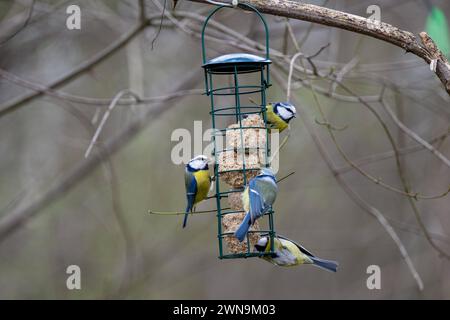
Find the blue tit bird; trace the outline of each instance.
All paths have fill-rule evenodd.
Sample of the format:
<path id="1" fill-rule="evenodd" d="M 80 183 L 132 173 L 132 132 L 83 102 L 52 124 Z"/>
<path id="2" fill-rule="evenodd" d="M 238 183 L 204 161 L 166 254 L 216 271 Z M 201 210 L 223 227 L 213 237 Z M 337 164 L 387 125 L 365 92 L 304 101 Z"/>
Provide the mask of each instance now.
<path id="1" fill-rule="evenodd" d="M 274 255 L 263 256 L 262 258 L 278 266 L 285 266 L 283 267 L 295 266 L 305 264 L 311 264 L 326 270 L 334 272 L 337 272 L 338 263 L 334 261 L 317 258 L 310 252 L 302 246 L 293 241 L 281 236 L 274 236 Z M 256 251 L 269 253 L 271 249 L 271 240 L 269 236 L 261 237 L 255 245 Z"/>
<path id="2" fill-rule="evenodd" d="M 242 194 L 242 199 L 243 207 L 246 213 L 245 217 L 239 227 L 235 232 L 235 235 L 238 240 L 242 242 L 247 234 L 250 227 L 259 218 L 269 211 L 276 198 L 278 190 L 275 177 L 272 170 L 268 168 L 263 168 L 256 177 L 250 180 L 248 185 Z"/>
<path id="3" fill-rule="evenodd" d="M 187 201 L 187 205 L 183 223 L 183 228 L 185 228 L 187 222 L 188 214 L 192 212 L 195 205 L 206 198 L 211 186 L 211 178 L 209 174 L 208 162 L 208 158 L 203 155 L 199 155 L 188 162 L 185 169 L 185 182 Z"/>
<path id="4" fill-rule="evenodd" d="M 296 116 L 296 108 L 291 104 L 287 102 L 277 102 L 273 104 L 271 103 L 267 104 L 267 109 L 266 113 L 267 117 L 267 124 L 269 129 L 277 129 L 281 132 L 286 129 L 289 125 L 290 120 Z"/>

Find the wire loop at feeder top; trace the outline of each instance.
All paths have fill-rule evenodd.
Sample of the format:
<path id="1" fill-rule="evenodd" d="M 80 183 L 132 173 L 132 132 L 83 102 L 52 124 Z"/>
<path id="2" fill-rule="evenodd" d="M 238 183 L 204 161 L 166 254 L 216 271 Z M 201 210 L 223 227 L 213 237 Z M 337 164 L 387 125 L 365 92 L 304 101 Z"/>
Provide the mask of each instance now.
<path id="1" fill-rule="evenodd" d="M 246 53 L 235 53 L 223 55 L 207 61 L 206 54 L 205 39 L 205 31 L 209 21 L 213 15 L 223 8 L 230 8 L 227 6 L 221 6 L 213 10 L 204 22 L 201 35 L 202 47 L 202 53 L 203 63 L 202 67 L 214 73 L 233 73 L 236 71 L 239 73 L 246 73 L 260 70 L 262 65 L 267 65 L 271 63 L 269 52 L 269 34 L 267 24 L 265 20 L 258 10 L 252 6 L 247 4 L 239 4 L 239 6 L 248 8 L 257 14 L 264 26 L 265 31 L 266 49 L 265 58 Z"/>

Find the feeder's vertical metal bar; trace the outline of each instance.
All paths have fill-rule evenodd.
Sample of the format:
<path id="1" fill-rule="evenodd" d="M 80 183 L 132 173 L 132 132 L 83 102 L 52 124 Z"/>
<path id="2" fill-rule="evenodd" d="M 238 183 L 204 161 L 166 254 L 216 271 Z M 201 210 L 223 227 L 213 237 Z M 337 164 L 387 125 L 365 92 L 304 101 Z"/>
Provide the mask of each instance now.
<path id="1" fill-rule="evenodd" d="M 235 100 L 235 108 L 236 110 L 235 115 L 235 119 L 236 123 L 239 122 L 240 113 L 237 112 L 237 108 L 236 97 Z M 234 87 L 236 87 L 236 79 L 234 75 L 232 80 L 231 74 L 230 77 L 228 78 L 230 89 L 232 86 L 232 84 L 234 80 Z M 234 88 L 234 93 L 236 96 L 236 88 Z M 231 88 L 230 91 L 231 93 Z M 236 70 L 236 67 L 235 68 Z"/>
<path id="2" fill-rule="evenodd" d="M 266 140 L 265 161 L 265 165 L 266 167 L 270 167 L 269 161 L 269 157 L 268 155 L 270 151 L 269 140 L 269 130 L 267 126 L 267 112 L 266 105 L 267 105 L 265 93 L 265 87 L 264 70 L 264 66 L 262 66 L 260 71 L 261 79 L 261 107 L 263 111 L 262 113 L 265 127 L 266 129 Z"/>
<path id="3" fill-rule="evenodd" d="M 243 186 L 247 185 L 245 161 L 245 147 L 244 142 L 245 142 L 242 124 L 242 117 L 240 105 L 239 86 L 237 67 L 235 64 L 234 69 L 234 81 L 235 87 L 234 91 L 235 95 L 235 99 L 236 113 L 238 117 L 239 121 L 241 148 L 238 150 L 242 151 L 242 156 L 243 166 L 242 170 L 243 176 Z M 248 234 L 247 235 L 247 254 L 251 253 L 250 252 L 250 244 Z M 246 254 L 245 257 L 247 256 Z"/>
<path id="4" fill-rule="evenodd" d="M 250 253 L 250 250 L 251 246 L 249 238 L 249 234 L 248 232 L 246 239 L 247 237 L 246 241 L 247 239 L 246 243 L 247 241 L 247 255 L 251 254 Z"/>
<path id="5" fill-rule="evenodd" d="M 271 207 L 271 210 L 269 214 L 269 230 L 270 230 L 269 234 L 271 242 L 270 251 L 272 253 L 274 253 L 274 239 L 275 235 L 274 228 L 273 209 Z"/>
<path id="6" fill-rule="evenodd" d="M 240 150 L 242 150 L 243 170 L 242 170 L 244 175 L 243 177 L 243 181 L 244 187 L 247 183 L 246 178 L 245 157 L 244 135 L 243 133 L 242 120 L 240 105 L 239 88 L 239 83 L 238 79 L 237 66 L 234 66 L 234 70 L 235 96 L 235 101 L 236 111 L 239 118 L 240 137 L 241 141 L 241 146 Z"/>
<path id="7" fill-rule="evenodd" d="M 269 140 L 269 129 L 267 126 L 267 115 L 265 90 L 266 86 L 266 81 L 264 78 L 264 67 L 263 65 L 260 71 L 261 77 L 261 102 L 263 110 L 263 116 L 264 122 L 266 129 L 266 140 L 265 161 L 266 167 L 270 167 L 272 165 L 268 162 L 269 160 L 270 147 Z M 269 221 L 269 226 L 270 248 L 270 252 L 273 253 L 274 251 L 274 225 L 273 212 L 272 207 L 268 215 Z"/>
<path id="8" fill-rule="evenodd" d="M 205 92 L 208 97 L 210 95 L 208 81 L 208 72 L 206 68 L 205 70 L 205 84 L 206 92 Z M 215 116 L 212 110 L 211 116 L 213 117 Z"/>
<path id="9" fill-rule="evenodd" d="M 215 178 L 216 200 L 217 213 L 218 227 L 219 257 L 221 259 L 223 258 L 222 227 L 221 223 L 222 221 L 221 208 L 221 204 L 219 180 L 219 175 L 217 151 L 216 136 L 217 133 L 215 129 L 216 129 L 214 104 L 213 79 L 212 81 L 213 74 L 205 70 L 206 79 L 209 80 L 209 86 L 207 83 L 207 88 L 209 87 L 211 91 L 206 93 L 210 95 L 211 113 L 213 132 L 213 142 L 214 150 L 213 148 L 214 156 L 214 174 Z"/>

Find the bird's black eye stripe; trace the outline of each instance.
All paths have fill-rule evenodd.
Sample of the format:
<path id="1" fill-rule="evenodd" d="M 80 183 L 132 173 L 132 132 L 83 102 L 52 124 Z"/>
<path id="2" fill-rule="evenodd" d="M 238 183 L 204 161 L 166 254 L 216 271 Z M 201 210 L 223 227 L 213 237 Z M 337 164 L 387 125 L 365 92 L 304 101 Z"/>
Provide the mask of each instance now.
<path id="1" fill-rule="evenodd" d="M 256 250 L 260 252 L 265 250 L 265 247 L 264 247 L 260 245 L 257 245 L 256 243 L 255 248 L 258 249 Z"/>

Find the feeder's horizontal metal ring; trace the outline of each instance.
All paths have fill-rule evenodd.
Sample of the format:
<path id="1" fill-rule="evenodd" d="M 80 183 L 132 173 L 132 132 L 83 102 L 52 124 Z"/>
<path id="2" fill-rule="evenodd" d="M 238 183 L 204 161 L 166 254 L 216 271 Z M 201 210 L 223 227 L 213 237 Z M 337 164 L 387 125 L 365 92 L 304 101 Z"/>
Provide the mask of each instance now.
<path id="1" fill-rule="evenodd" d="M 256 129 L 265 130 L 269 128 L 258 126 L 241 126 L 239 127 L 226 128 L 220 129 L 215 129 L 215 131 L 224 132 L 235 130 L 248 129 Z"/>
<path id="2" fill-rule="evenodd" d="M 269 252 L 251 252 L 247 253 L 229 254 L 225 254 L 221 256 L 219 256 L 219 259 L 229 259 L 244 258 L 257 257 L 272 256 L 276 254 L 275 252 L 271 251 Z"/>
<path id="3" fill-rule="evenodd" d="M 256 110 L 258 111 L 232 112 L 228 112 L 224 113 L 223 111 L 236 110 L 237 106 L 227 106 L 221 107 L 209 112 L 210 115 L 218 116 L 222 116 L 226 115 L 231 116 L 241 115 L 256 114 L 261 114 L 267 111 L 267 108 L 264 106 L 252 106 L 242 105 L 238 108 L 241 110 L 245 110 L 248 109 L 252 110 Z"/>
<path id="4" fill-rule="evenodd" d="M 227 113 L 223 113 L 215 114 L 215 116 L 229 116 L 244 115 L 248 115 L 257 114 L 257 115 L 262 113 L 262 111 L 248 111 L 250 112 L 245 112 L 235 113 L 231 112 Z M 212 113 L 210 112 L 209 112 L 210 114 Z"/>
<path id="5" fill-rule="evenodd" d="M 263 151 L 263 156 L 266 152 L 266 148 L 264 147 L 243 147 L 245 148 L 239 147 L 240 148 L 236 147 L 237 148 L 230 148 L 221 150 L 216 152 L 212 152 L 212 155 L 215 156 L 225 152 L 232 151 L 240 153 L 236 156 L 241 156 L 243 150 L 245 153 L 245 155 L 249 155 L 249 151 L 252 149 L 256 150 L 260 150 Z M 270 153 L 270 149 L 269 148 L 268 153 Z"/>
<path id="6" fill-rule="evenodd" d="M 231 66 L 227 64 L 217 65 L 213 66 L 213 68 L 209 68 L 205 67 L 205 71 L 209 74 L 214 75 L 219 75 L 242 74 L 247 74 L 252 73 L 263 72 L 267 69 L 266 67 L 271 63 L 269 62 L 270 63 L 258 64 L 245 64 L 241 63 Z M 233 67 L 235 66 L 238 67 L 237 70 Z"/>
<path id="7" fill-rule="evenodd" d="M 246 70 L 242 69 L 237 71 L 236 74 L 247 74 L 261 72 L 263 72 L 267 69 L 265 68 L 256 68 L 254 69 L 248 69 Z M 210 69 L 208 69 L 207 72 L 208 74 L 213 75 L 233 75 L 236 73 L 233 71 L 227 71 L 221 72 L 223 71 L 217 71 L 220 69 L 216 69 L 213 71 Z M 224 70 L 223 68 L 222 70 Z"/>
<path id="8" fill-rule="evenodd" d="M 216 173 L 221 174 L 229 172 L 240 172 L 244 173 L 244 171 L 258 171 L 262 169 L 258 168 L 246 168 L 244 169 L 232 169 L 220 171 L 219 171 Z"/>
<path id="9" fill-rule="evenodd" d="M 234 93 L 212 93 L 213 96 L 236 96 L 236 94 Z M 259 93 L 262 91 L 260 90 L 255 90 L 251 91 L 248 91 L 240 92 L 239 95 L 243 95 Z M 211 94 L 207 92 L 205 94 L 209 96 Z"/>
<path id="10" fill-rule="evenodd" d="M 245 188 L 241 187 L 243 188 L 235 189 L 233 189 L 226 191 L 218 193 L 221 195 L 224 194 L 229 194 L 243 192 Z"/>
<path id="11" fill-rule="evenodd" d="M 220 96 L 228 96 L 230 95 L 235 96 L 236 94 L 236 89 L 240 90 L 239 91 L 239 95 L 251 94 L 255 93 L 259 93 L 265 90 L 265 86 L 248 85 L 244 85 L 242 86 L 237 86 L 223 87 L 209 90 L 205 92 L 207 95 Z M 256 90 L 244 91 L 246 90 L 244 89 L 258 89 Z"/>
<path id="12" fill-rule="evenodd" d="M 265 86 L 257 85 L 240 85 L 238 86 L 233 86 L 221 87 L 210 90 L 208 91 L 211 93 L 213 93 L 228 90 L 242 89 L 263 89 L 264 87 Z M 235 94 L 233 91 L 233 95 Z M 241 93 L 240 91 L 239 93 Z"/>
<path id="13" fill-rule="evenodd" d="M 244 188 L 240 189 L 235 189 L 223 192 L 218 192 L 214 197 L 224 198 L 228 198 L 229 194 L 236 193 L 242 193 L 244 189 Z"/>
<path id="14" fill-rule="evenodd" d="M 212 153 L 213 155 L 223 153 L 228 151 L 249 150 L 266 150 L 266 147 L 264 146 L 260 147 L 252 147 L 228 148 L 220 150 L 217 151 Z"/>
<path id="15" fill-rule="evenodd" d="M 228 210 L 230 211 L 225 211 L 219 214 L 219 213 L 215 216 L 220 217 L 221 217 L 226 215 L 242 213 L 246 213 L 245 212 L 244 210 Z M 269 211 L 263 214 L 263 216 L 274 214 L 274 211 L 272 210 Z"/>
<path id="16" fill-rule="evenodd" d="M 263 233 L 267 233 L 272 232 L 269 230 L 249 230 L 248 233 L 259 234 Z M 235 233 L 233 232 L 225 232 L 227 233 L 223 233 L 219 235 L 217 236 L 222 239 L 230 236 L 234 236 Z"/>
<path id="17" fill-rule="evenodd" d="M 223 106 L 215 109 L 214 111 L 210 112 L 210 114 L 216 114 L 220 111 L 229 110 L 235 110 L 237 106 L 233 105 L 229 105 L 231 106 Z M 257 109 L 263 111 L 264 106 L 256 105 L 240 105 L 240 109 Z M 239 114 L 238 112 L 234 114 Z"/>
<path id="18" fill-rule="evenodd" d="M 238 210 L 234 211 L 226 211 L 216 215 L 216 217 L 223 217 L 227 215 L 230 215 L 242 213 L 247 213 L 243 210 Z M 269 215 L 274 213 L 275 212 L 268 213 L 270 212 L 266 213 L 263 216 Z M 223 233 L 222 235 L 224 235 Z"/>
<path id="19" fill-rule="evenodd" d="M 276 253 L 274 251 L 271 251 L 267 252 L 249 252 L 243 253 L 229 254 L 225 254 L 218 258 L 223 259 L 227 259 L 246 258 L 257 257 L 274 256 Z"/>
<path id="20" fill-rule="evenodd" d="M 223 216 L 232 214 L 245 213 L 245 211 L 243 210 L 232 210 L 228 211 L 225 211 L 219 214 L 219 213 L 215 216 L 220 217 L 222 217 Z"/>

